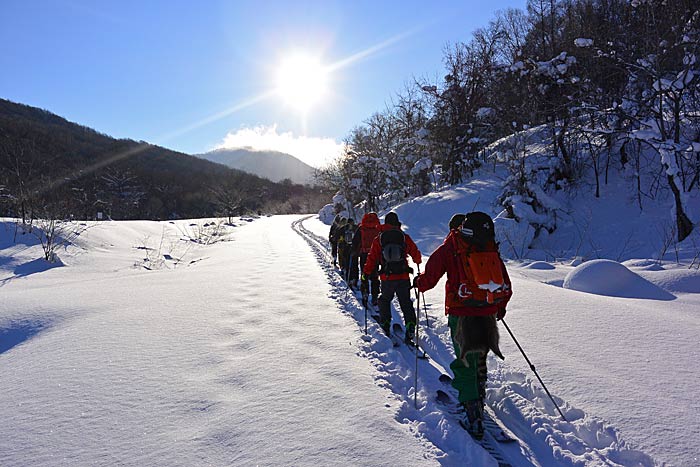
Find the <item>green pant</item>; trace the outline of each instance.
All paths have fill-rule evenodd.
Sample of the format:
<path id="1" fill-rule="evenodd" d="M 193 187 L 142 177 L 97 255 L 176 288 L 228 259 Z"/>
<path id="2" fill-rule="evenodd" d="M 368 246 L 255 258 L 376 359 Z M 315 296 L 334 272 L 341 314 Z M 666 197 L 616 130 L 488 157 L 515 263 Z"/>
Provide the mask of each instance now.
<path id="1" fill-rule="evenodd" d="M 460 353 L 460 348 L 454 338 L 457 327 L 459 316 L 448 315 L 448 323 L 450 328 L 452 341 L 456 357 L 450 366 L 454 376 L 452 385 L 459 393 L 459 402 L 463 403 L 484 398 L 487 372 L 486 363 L 486 354 L 482 352 L 470 352 L 464 356 L 468 363 L 468 367 L 459 357 Z"/>

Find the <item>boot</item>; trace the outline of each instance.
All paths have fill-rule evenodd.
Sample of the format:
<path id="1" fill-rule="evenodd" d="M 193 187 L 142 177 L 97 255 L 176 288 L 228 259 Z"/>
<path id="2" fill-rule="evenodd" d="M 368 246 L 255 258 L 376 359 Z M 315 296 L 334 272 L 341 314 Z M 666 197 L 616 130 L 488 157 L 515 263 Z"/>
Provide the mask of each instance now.
<path id="1" fill-rule="evenodd" d="M 404 341 L 407 345 L 411 346 L 415 346 L 414 340 L 415 334 L 415 323 L 411 322 L 407 322 L 406 325 L 405 337 Z"/>
<path id="2" fill-rule="evenodd" d="M 382 329 L 387 336 L 391 337 L 391 331 L 390 327 L 391 323 L 390 321 L 387 321 L 380 323 L 380 325 Z"/>
<path id="3" fill-rule="evenodd" d="M 463 402 L 464 414 L 462 422 L 463 425 L 475 439 L 479 440 L 483 439 L 484 434 L 483 421 L 483 402 L 480 400 L 475 400 L 471 401 Z"/>

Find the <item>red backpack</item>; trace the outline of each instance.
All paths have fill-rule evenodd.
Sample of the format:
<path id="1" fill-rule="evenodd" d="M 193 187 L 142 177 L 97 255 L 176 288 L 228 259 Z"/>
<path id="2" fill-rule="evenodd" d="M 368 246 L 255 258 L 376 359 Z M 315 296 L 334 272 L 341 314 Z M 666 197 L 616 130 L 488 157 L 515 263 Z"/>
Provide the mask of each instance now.
<path id="1" fill-rule="evenodd" d="M 510 297 L 512 293 L 511 288 L 504 278 L 501 261 L 497 246 L 494 242 L 488 242 L 483 248 L 479 248 L 457 236 L 461 235 L 456 233 L 452 239 L 460 267 L 459 285 L 456 291 L 448 292 L 447 299 L 449 306 L 483 307 L 500 303 Z"/>
<path id="2" fill-rule="evenodd" d="M 371 211 L 363 216 L 359 229 L 361 237 L 360 252 L 363 253 L 369 253 L 372 244 L 374 240 L 380 232 L 380 223 L 378 215 Z"/>

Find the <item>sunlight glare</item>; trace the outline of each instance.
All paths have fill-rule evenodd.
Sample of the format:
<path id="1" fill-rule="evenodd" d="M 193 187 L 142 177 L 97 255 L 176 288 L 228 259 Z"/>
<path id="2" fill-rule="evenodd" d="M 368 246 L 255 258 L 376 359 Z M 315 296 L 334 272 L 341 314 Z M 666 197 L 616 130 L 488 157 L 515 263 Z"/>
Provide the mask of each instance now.
<path id="1" fill-rule="evenodd" d="M 328 71 L 317 58 L 308 55 L 298 54 L 291 55 L 284 60 L 278 69 L 277 82 L 277 90 L 280 96 L 289 104 L 300 111 L 305 112 L 322 99 L 326 91 L 328 75 Z"/>

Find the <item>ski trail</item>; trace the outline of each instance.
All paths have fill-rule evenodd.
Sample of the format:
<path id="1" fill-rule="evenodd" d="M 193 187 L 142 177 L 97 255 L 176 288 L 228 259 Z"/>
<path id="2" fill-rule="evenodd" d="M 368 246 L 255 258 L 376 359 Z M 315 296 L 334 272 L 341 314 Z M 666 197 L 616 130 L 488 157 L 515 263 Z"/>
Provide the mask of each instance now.
<path id="1" fill-rule="evenodd" d="M 467 459 L 475 465 L 486 467 L 497 467 L 496 461 L 468 436 L 453 418 L 438 409 L 432 398 L 437 386 L 427 387 L 423 384 L 424 380 L 437 382 L 440 372 L 426 362 L 419 362 L 419 391 L 417 395 L 418 408 L 414 408 L 414 376 L 415 354 L 404 346 L 394 348 L 389 338 L 385 336 L 376 322 L 370 318 L 368 325 L 368 335 L 359 342 L 358 354 L 368 359 L 376 369 L 375 377 L 377 384 L 390 390 L 394 398 L 394 404 L 388 403 L 387 407 L 395 408 L 395 420 L 407 425 L 416 436 L 427 440 L 445 454 L 437 459 L 445 466 L 462 466 Z M 344 281 L 332 266 L 332 260 L 325 240 L 304 227 L 304 218 L 293 223 L 292 228 L 305 239 L 312 249 L 333 288 L 333 296 L 339 304 L 342 311 L 355 320 L 360 328 L 364 330 L 364 310 L 352 291 L 344 285 Z"/>
<path id="2" fill-rule="evenodd" d="M 619 436 L 615 427 L 591 416 L 561 400 L 557 401 L 569 421 L 563 421 L 543 389 L 526 375 L 509 369 L 507 365 L 490 355 L 487 403 L 491 415 L 517 439 L 517 443 L 499 446 L 502 455 L 512 466 L 565 467 L 619 466 L 630 467 L 652 467 L 660 464 L 646 454 L 628 447 Z M 398 402 L 397 421 L 409 425 L 416 436 L 424 437 L 445 453 L 440 459 L 441 465 L 462 465 L 466 462 L 482 466 L 497 465 L 495 460 L 467 435 L 454 418 L 435 402 L 434 395 L 438 389 L 451 390 L 438 380 L 441 373 L 449 374 L 449 363 L 453 360 L 448 327 L 444 318 L 435 319 L 436 313 L 431 313 L 430 327 L 425 327 L 425 309 L 421 303 L 420 316 L 420 343 L 431 358 L 427 361 L 421 360 L 418 364 L 418 393 L 415 394 L 415 353 L 404 346 L 394 348 L 373 319 L 369 320 L 368 335 L 361 344 L 358 353 L 369 359 L 377 370 L 376 378 L 379 385 L 389 388 Z M 293 223 L 292 227 L 310 245 L 334 290 L 333 294 L 344 312 L 356 320 L 359 327 L 364 328 L 365 313 L 360 302 L 333 267 L 327 240 L 304 226 L 303 222 L 313 216 L 308 216 Z M 394 306 L 393 319 L 401 319 Z M 417 408 L 413 406 L 416 394 Z"/>

